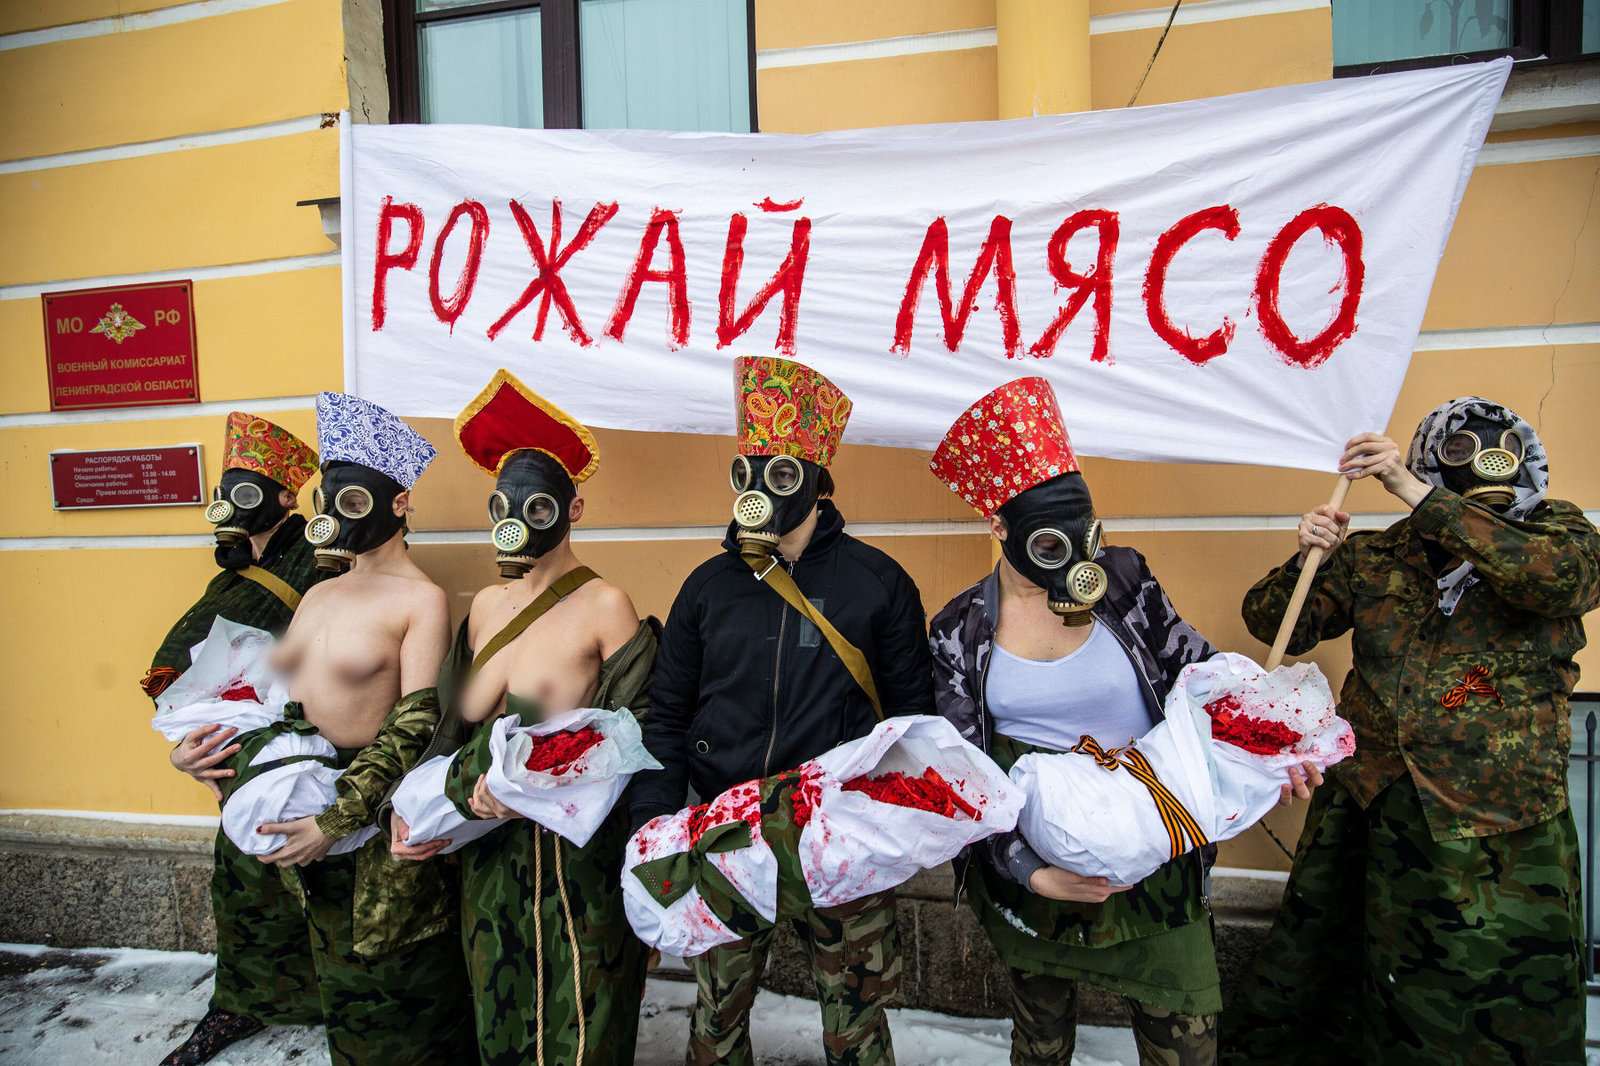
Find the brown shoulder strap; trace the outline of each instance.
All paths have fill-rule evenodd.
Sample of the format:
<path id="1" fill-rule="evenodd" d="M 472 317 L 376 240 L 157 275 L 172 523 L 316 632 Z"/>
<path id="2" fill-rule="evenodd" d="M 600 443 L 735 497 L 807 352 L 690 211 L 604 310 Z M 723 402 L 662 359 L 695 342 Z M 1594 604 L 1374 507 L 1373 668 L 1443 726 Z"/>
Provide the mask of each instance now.
<path id="1" fill-rule="evenodd" d="M 523 609 L 477 653 L 471 665 L 470 672 L 474 673 L 552 607 L 584 584 L 598 576 L 586 566 L 580 566 L 560 577 Z"/>
<path id="2" fill-rule="evenodd" d="M 754 573 L 757 579 L 775 590 L 782 598 L 816 626 L 866 695 L 878 720 L 883 722 L 884 714 L 871 671 L 862 652 L 846 639 L 801 592 L 790 574 L 772 558 L 741 556 Z"/>
<path id="3" fill-rule="evenodd" d="M 302 598 L 301 594 L 285 581 L 269 571 L 258 566 L 251 565 L 236 571 L 239 575 L 255 583 L 270 592 L 292 612 L 297 610 Z"/>

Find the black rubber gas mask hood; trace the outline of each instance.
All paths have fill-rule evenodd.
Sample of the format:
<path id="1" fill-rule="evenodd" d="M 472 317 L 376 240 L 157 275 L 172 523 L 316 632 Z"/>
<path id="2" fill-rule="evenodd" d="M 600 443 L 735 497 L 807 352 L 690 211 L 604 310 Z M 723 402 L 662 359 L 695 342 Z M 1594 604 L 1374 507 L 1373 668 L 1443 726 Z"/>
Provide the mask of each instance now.
<path id="1" fill-rule="evenodd" d="M 742 554 L 773 554 L 781 537 L 802 525 L 817 504 L 822 467 L 810 461 L 787 455 L 769 456 L 739 456 L 734 457 L 730 471 L 730 483 L 737 495 L 734 502 L 734 519 L 737 525 L 736 538 Z"/>
<path id="2" fill-rule="evenodd" d="M 490 536 L 498 550 L 497 559 L 501 576 L 510 579 L 519 578 L 534 566 L 537 559 L 556 547 L 566 538 L 571 528 L 570 509 L 577 492 L 573 481 L 559 462 L 543 452 L 526 449 L 513 453 L 503 464 L 489 500 L 489 513 L 494 525 Z"/>
<path id="3" fill-rule="evenodd" d="M 404 516 L 394 514 L 393 501 L 406 490 L 385 474 L 360 464 L 342 461 L 330 461 L 322 465 L 322 481 L 314 495 L 315 516 L 307 525 L 305 537 L 313 546 L 318 569 L 335 573 L 347 570 L 358 555 L 387 543 L 405 524 Z"/>
<path id="4" fill-rule="evenodd" d="M 1100 550 L 1101 528 L 1084 478 L 1076 472 L 1063 474 L 1027 489 L 1000 507 L 998 513 L 1007 526 L 1002 548 L 1005 558 L 1023 577 L 1046 591 L 1049 609 L 1061 616 L 1065 625 L 1085 625 L 1092 621 L 1091 609 L 1105 594 L 1108 582 L 1103 568 L 1094 560 Z"/>

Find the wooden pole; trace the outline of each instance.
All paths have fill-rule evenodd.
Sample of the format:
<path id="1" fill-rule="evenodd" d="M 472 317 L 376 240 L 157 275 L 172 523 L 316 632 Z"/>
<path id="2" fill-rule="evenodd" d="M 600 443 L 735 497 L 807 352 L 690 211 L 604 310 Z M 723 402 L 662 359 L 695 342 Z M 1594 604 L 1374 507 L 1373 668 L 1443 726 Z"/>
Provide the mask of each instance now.
<path id="1" fill-rule="evenodd" d="M 1269 671 L 1276 669 L 1281 663 L 1316 573 L 1326 554 L 1326 550 L 1318 545 L 1308 553 L 1285 614 L 1264 667 Z M 1350 479 L 1342 475 L 1329 501 L 1329 506 L 1336 511 L 1341 508 L 1352 483 Z"/>

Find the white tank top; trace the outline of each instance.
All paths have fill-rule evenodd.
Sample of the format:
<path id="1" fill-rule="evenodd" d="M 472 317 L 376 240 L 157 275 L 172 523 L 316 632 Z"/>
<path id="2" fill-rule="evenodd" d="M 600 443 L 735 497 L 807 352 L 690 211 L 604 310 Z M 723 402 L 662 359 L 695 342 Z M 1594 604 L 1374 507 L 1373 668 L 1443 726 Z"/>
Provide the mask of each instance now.
<path id="1" fill-rule="evenodd" d="M 997 732 L 1032 745 L 1064 751 L 1077 744 L 1084 733 L 1092 736 L 1105 749 L 1124 746 L 1132 739 L 1144 735 L 1153 725 L 1144 700 L 1142 684 L 1121 643 L 1098 621 L 1086 642 L 1064 658 L 1046 661 L 1023 659 L 994 643 L 986 685 L 986 699 Z"/>

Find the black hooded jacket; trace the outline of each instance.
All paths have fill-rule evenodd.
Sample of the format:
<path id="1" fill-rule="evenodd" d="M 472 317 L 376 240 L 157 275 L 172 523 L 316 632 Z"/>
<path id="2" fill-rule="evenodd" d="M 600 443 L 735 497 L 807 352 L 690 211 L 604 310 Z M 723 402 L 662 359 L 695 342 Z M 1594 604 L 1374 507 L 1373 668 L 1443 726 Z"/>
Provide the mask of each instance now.
<path id="1" fill-rule="evenodd" d="M 652 686 L 650 715 L 642 722 L 644 744 L 665 769 L 635 775 L 630 809 L 636 822 L 684 807 L 687 785 L 706 801 L 738 783 L 787 770 L 840 744 L 868 733 L 877 723 L 870 703 L 819 630 L 754 575 L 739 555 L 731 524 L 722 553 L 698 567 L 684 583 L 665 623 Z M 786 564 L 800 590 L 867 659 L 886 715 L 934 714 L 933 686 L 924 612 L 916 585 L 892 557 L 845 534 L 842 514 L 827 500 L 820 501 L 816 533 L 797 561 Z"/>

